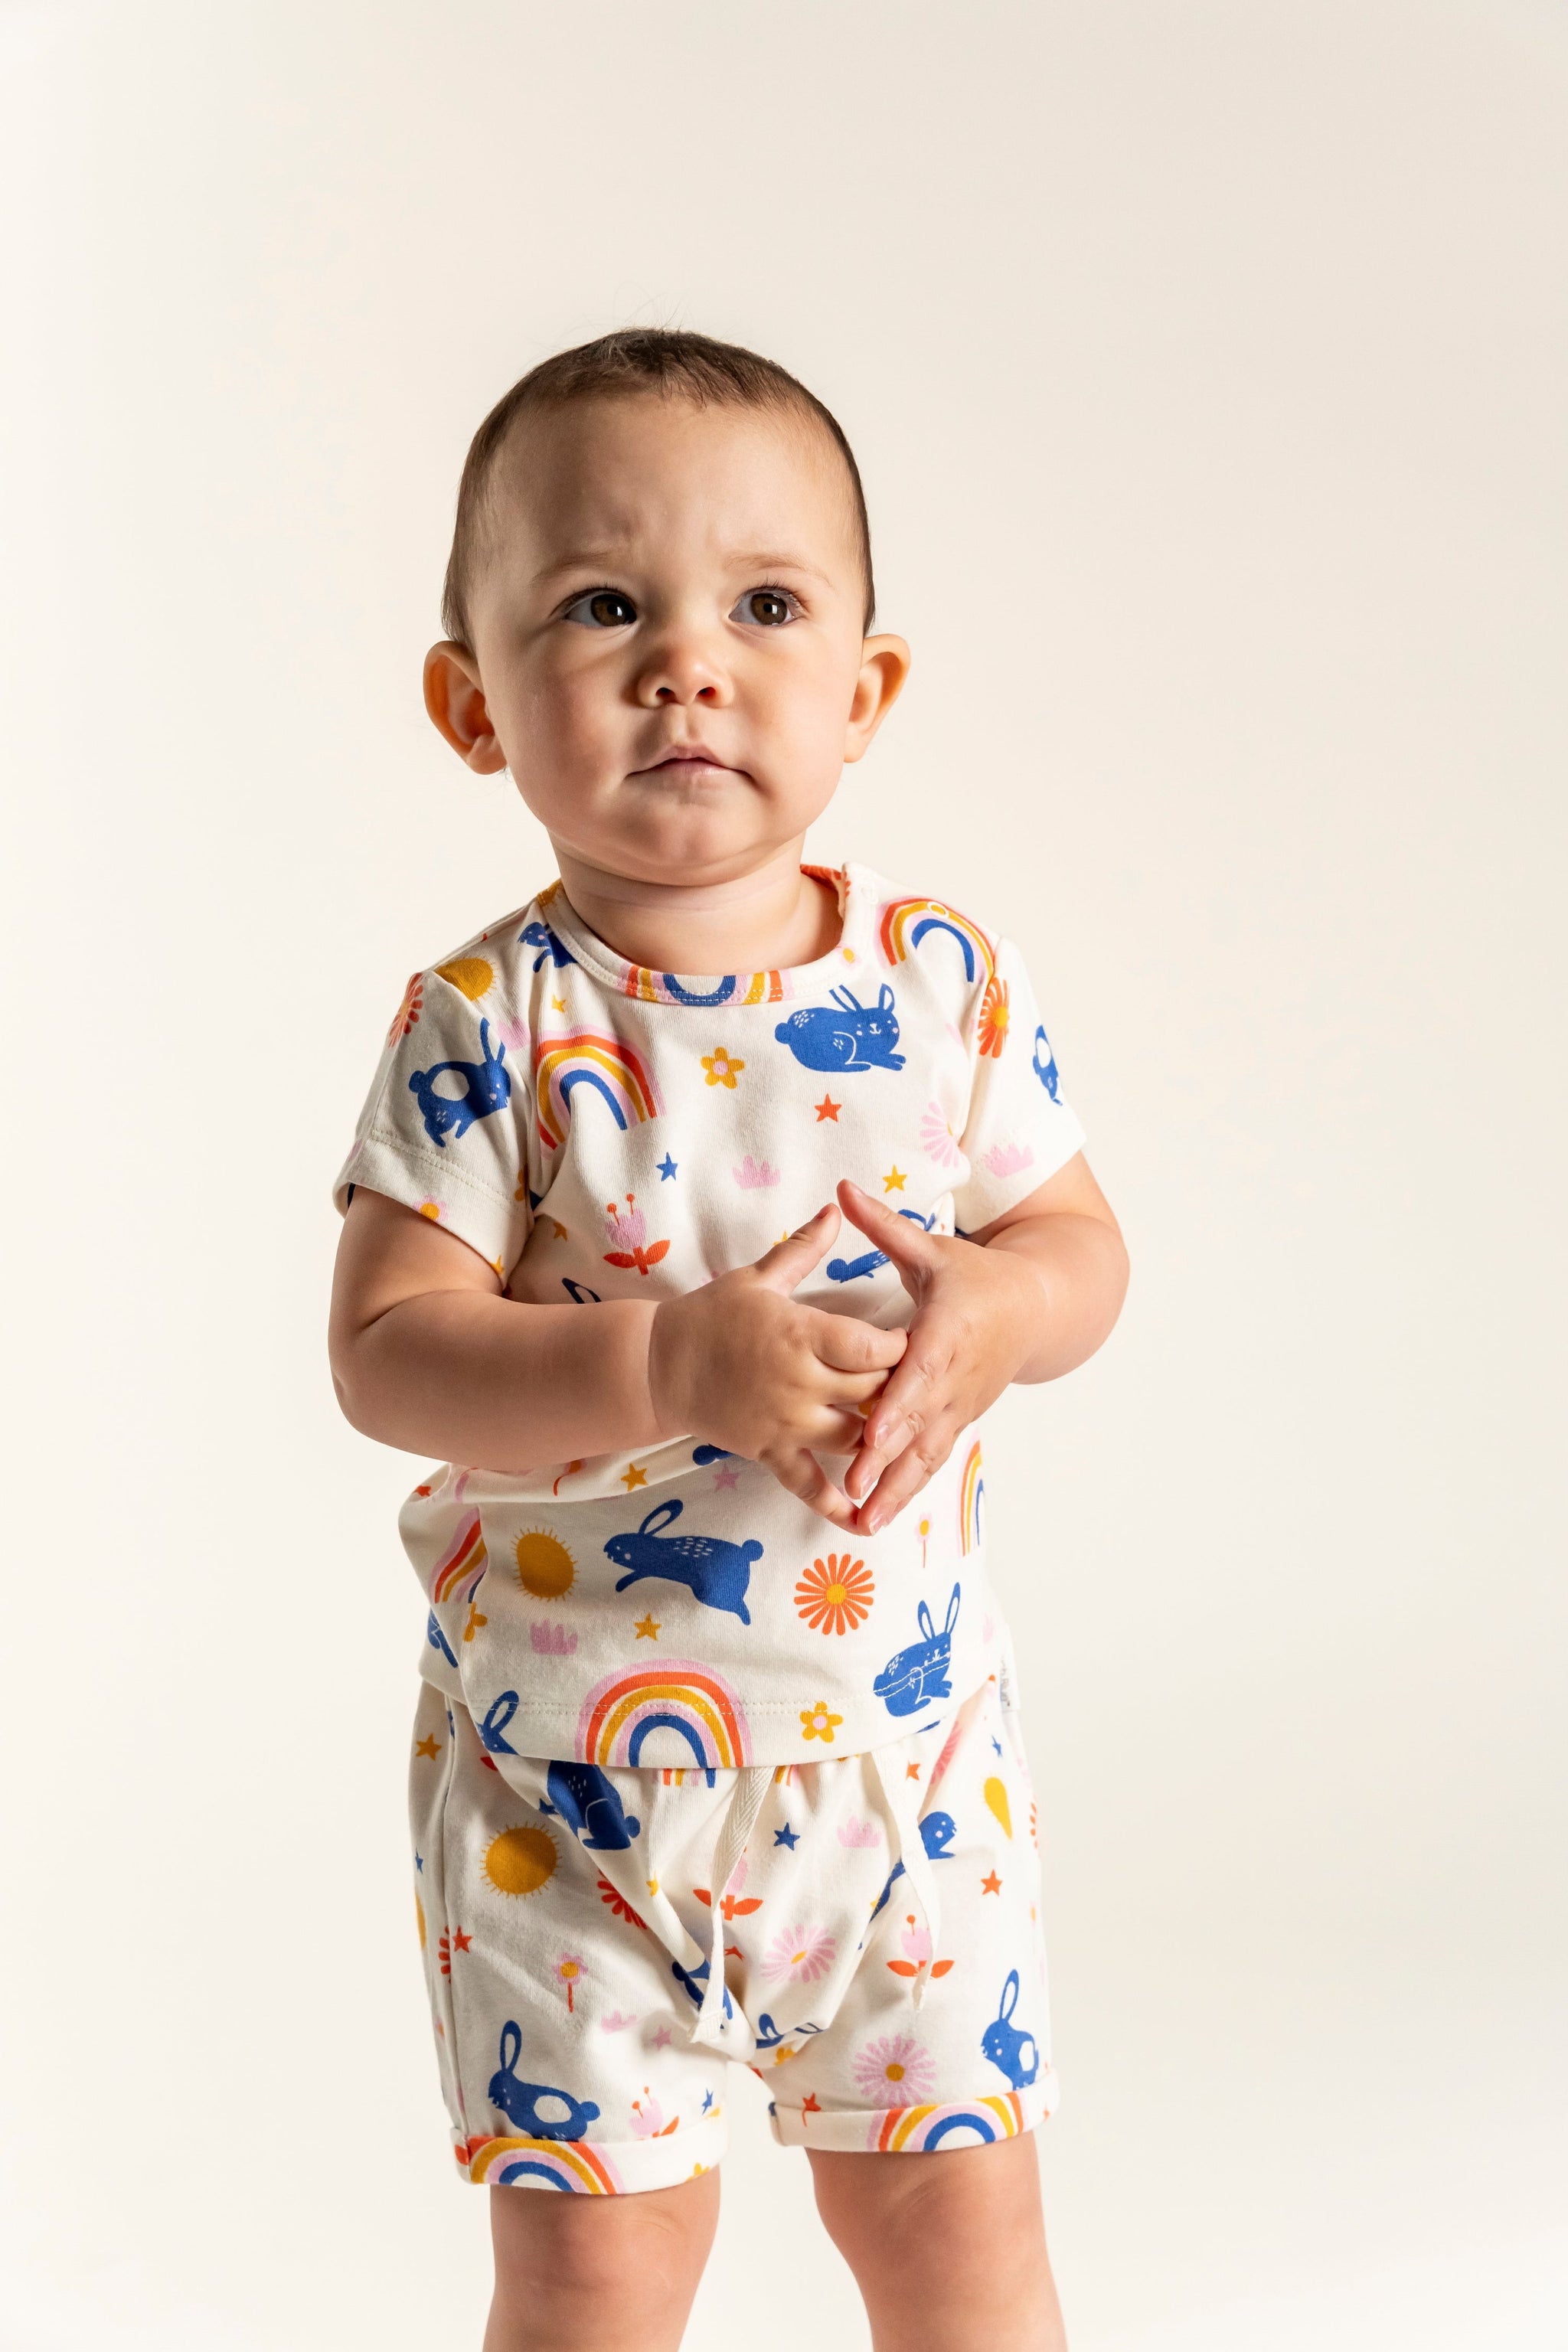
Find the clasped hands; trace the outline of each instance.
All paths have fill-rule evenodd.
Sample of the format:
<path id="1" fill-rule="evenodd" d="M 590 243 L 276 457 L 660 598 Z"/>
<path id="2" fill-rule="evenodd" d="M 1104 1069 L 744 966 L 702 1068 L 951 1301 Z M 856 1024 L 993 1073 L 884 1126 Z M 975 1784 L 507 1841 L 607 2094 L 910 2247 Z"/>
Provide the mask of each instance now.
<path id="1" fill-rule="evenodd" d="M 650 1392 L 665 1434 L 690 1432 L 767 1467 L 784 1487 L 837 1527 L 864 1537 L 878 1533 L 927 1484 L 960 1435 L 1010 1382 L 1037 1343 L 1047 1304 L 1041 1278 L 1020 1256 L 929 1233 L 844 1180 L 832 1203 L 755 1262 L 658 1307 L 647 1358 Z M 791 1295 L 837 1236 L 841 1213 L 891 1262 L 916 1309 L 907 1331 L 804 1306 Z M 818 1454 L 850 1458 L 840 1486 L 828 1477 Z"/>

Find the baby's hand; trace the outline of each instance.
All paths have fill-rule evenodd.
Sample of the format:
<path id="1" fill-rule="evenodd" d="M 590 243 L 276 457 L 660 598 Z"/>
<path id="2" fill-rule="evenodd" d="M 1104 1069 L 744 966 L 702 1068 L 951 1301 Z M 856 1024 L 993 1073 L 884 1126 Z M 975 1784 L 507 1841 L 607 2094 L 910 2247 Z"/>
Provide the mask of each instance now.
<path id="1" fill-rule="evenodd" d="M 845 1490 L 858 1507 L 854 1531 L 870 1536 L 888 1524 L 944 1462 L 957 1439 L 1010 1382 L 1037 1340 L 1044 1306 L 1040 1284 L 1021 1258 L 931 1234 L 893 1213 L 846 1179 L 838 1188 L 846 1215 L 889 1258 L 916 1307 L 902 1360 L 863 1423 L 861 1448 L 845 1476 Z"/>
<path id="2" fill-rule="evenodd" d="M 790 1295 L 837 1236 L 839 1213 L 830 1204 L 758 1261 L 659 1306 L 653 1318 L 647 1370 L 654 1407 L 667 1433 L 690 1433 L 766 1466 L 784 1486 L 832 1522 L 848 1528 L 856 1523 L 856 1506 L 827 1478 L 812 1449 L 845 1455 L 857 1450 L 864 1425 L 858 1407 L 876 1395 L 908 1344 L 903 1330 L 882 1330 L 852 1316 L 832 1315 L 794 1302 Z"/>

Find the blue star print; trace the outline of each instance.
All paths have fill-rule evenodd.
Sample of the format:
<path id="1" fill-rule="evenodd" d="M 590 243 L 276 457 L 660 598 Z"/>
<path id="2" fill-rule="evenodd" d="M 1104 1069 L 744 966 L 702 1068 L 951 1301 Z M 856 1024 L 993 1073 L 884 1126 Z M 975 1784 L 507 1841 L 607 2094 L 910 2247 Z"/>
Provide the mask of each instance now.
<path id="1" fill-rule="evenodd" d="M 424 1857 L 416 1852 L 415 1857 L 416 1871 L 422 1874 L 424 1866 Z"/>
<path id="2" fill-rule="evenodd" d="M 704 2091 L 701 2112 L 705 2114 L 711 2108 L 713 2095 L 710 2088 Z"/>
<path id="3" fill-rule="evenodd" d="M 677 1174 L 678 1165 L 668 1152 L 658 1167 L 662 1181 L 668 1181 Z"/>
<path id="4" fill-rule="evenodd" d="M 774 1846 L 784 1846 L 793 1851 L 797 1840 L 797 1833 L 794 1832 L 787 1823 L 774 1834 Z"/>

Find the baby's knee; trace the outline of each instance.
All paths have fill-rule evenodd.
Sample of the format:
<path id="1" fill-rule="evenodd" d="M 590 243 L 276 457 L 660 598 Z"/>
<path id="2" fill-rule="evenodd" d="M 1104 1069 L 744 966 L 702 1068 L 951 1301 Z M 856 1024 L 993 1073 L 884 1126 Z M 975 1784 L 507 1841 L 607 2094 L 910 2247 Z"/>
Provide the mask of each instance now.
<path id="1" fill-rule="evenodd" d="M 537 2322 L 550 2305 L 571 2315 L 572 2341 L 593 2342 L 596 2325 L 607 2337 L 615 2332 L 616 2318 L 634 2304 L 641 2311 L 686 2309 L 696 2288 L 712 2238 L 716 2218 L 717 2175 L 676 2188 L 604 2199 L 563 2196 L 527 2189 L 496 2188 L 490 2191 L 498 2307 L 528 2307 Z"/>

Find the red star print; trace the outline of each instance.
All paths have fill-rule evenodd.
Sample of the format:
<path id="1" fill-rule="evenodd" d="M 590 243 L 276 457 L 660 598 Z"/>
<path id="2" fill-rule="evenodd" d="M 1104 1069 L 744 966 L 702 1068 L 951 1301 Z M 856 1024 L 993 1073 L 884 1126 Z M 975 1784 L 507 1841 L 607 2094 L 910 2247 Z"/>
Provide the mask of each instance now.
<path id="1" fill-rule="evenodd" d="M 423 1497 L 428 1497 L 433 1492 L 432 1486 L 425 1482 L 416 1486 L 415 1493 Z"/>
<path id="2" fill-rule="evenodd" d="M 816 1107 L 817 1122 L 829 1121 L 837 1123 L 838 1111 L 842 1106 L 833 1101 L 829 1096 L 826 1095 L 823 1101 Z"/>
<path id="3" fill-rule="evenodd" d="M 1001 1884 L 999 1876 L 993 1871 L 981 1880 L 983 1892 L 989 1894 L 999 1894 Z"/>
<path id="4" fill-rule="evenodd" d="M 813 2093 L 808 2095 L 802 2103 L 802 2114 L 821 2113 L 820 2104 Z"/>
<path id="5" fill-rule="evenodd" d="M 472 1935 L 455 1927 L 451 1934 L 451 1948 L 454 1952 L 466 1952 L 471 1948 Z"/>
<path id="6" fill-rule="evenodd" d="M 906 1767 L 906 1779 L 919 1780 L 921 1766 L 916 1762 L 910 1762 Z"/>

